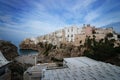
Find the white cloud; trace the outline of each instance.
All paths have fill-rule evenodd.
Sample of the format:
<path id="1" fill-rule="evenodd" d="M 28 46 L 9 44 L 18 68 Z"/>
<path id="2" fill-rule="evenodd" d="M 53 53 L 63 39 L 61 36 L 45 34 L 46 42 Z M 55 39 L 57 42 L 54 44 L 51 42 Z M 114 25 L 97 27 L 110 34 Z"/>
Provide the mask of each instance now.
<path id="1" fill-rule="evenodd" d="M 104 14 L 104 12 L 106 12 L 115 7 L 119 5 L 120 5 L 120 3 L 114 4 L 111 5 L 111 2 L 108 0 L 103 3 L 102 4 L 100 7 L 96 8 L 96 10 L 92 10 L 88 7 L 90 7 L 94 5 L 93 3 L 97 1 L 97 0 L 62 0 L 59 1 L 55 0 L 40 1 L 28 0 L 30 1 L 25 0 L 20 8 L 22 9 L 22 8 L 24 9 L 24 7 L 21 7 L 26 5 L 30 6 L 30 11 L 28 12 L 24 10 L 28 10 L 27 9 L 23 10 L 23 12 L 16 14 L 20 14 L 23 16 L 19 18 L 17 17 L 19 16 L 14 15 L 14 13 L 11 17 L 11 15 L 1 16 L 0 17 L 4 22 L 6 22 L 5 26 L 10 27 L 8 28 L 18 29 L 18 31 L 20 31 L 24 28 L 23 33 L 26 32 L 28 32 L 34 34 L 45 34 L 53 31 L 64 27 L 65 25 L 74 24 L 82 24 L 79 22 L 88 23 L 94 24 L 98 26 L 112 22 L 114 18 L 114 21 L 118 21 L 119 19 L 119 12 L 118 13 L 114 12 L 115 13 L 111 12 L 107 14 Z M 3 3 L 5 3 L 15 8 L 17 4 L 21 3 L 22 1 L 3 1 Z M 21 23 L 12 20 L 12 17 L 18 18 L 18 21 L 19 20 L 23 22 Z M 113 3 L 115 2 L 113 1 L 112 1 Z M 18 5 L 17 7 L 18 8 Z"/>
<path id="2" fill-rule="evenodd" d="M 102 18 L 101 18 L 95 22 L 93 22 L 91 23 L 99 27 L 106 25 L 111 23 L 120 21 L 120 16 L 119 18 L 120 12 L 120 11 L 116 12 L 113 12 L 102 16 Z"/>
<path id="3" fill-rule="evenodd" d="M 16 23 L 12 21 L 12 16 L 8 15 L 1 16 L 0 14 L 0 20 L 4 23 L 10 24 L 14 24 Z"/>
<path id="4" fill-rule="evenodd" d="M 62 25 L 54 24 L 55 23 L 50 23 L 42 22 L 38 20 L 33 20 L 35 21 L 29 21 L 25 24 L 21 26 L 25 26 L 31 31 L 35 33 L 42 34 L 44 34 L 49 33 L 61 28 Z"/>
<path id="5" fill-rule="evenodd" d="M 89 23 L 93 20 L 100 16 L 100 14 L 96 12 L 90 12 L 92 13 L 88 13 L 87 17 L 86 15 L 85 18 L 86 23 Z"/>
<path id="6" fill-rule="evenodd" d="M 74 11 L 87 9 L 90 5 L 91 6 L 92 3 L 96 1 L 97 0 L 78 0 L 74 6 L 73 6 L 72 10 Z"/>
<path id="7" fill-rule="evenodd" d="M 119 16 L 120 11 L 117 12 L 115 11 L 112 12 L 111 10 L 108 14 L 107 12 L 112 9 L 113 9 L 117 6 L 120 5 L 120 3 L 116 3 L 115 1 L 106 0 L 102 5 L 94 10 L 92 10 L 86 15 L 84 19 L 85 21 L 85 23 L 91 23 L 97 26 L 101 26 L 112 23 L 113 22 L 120 21 L 120 20 L 119 18 L 118 20 Z"/>
<path id="8" fill-rule="evenodd" d="M 17 34 L 15 33 L 19 34 L 17 33 L 24 35 L 24 34 L 28 34 L 28 35 L 32 34 L 33 35 L 38 33 L 35 33 L 23 31 L 18 30 L 5 27 L 0 26 L 0 30 L 3 34 L 3 32 L 11 34 L 10 32 Z"/>

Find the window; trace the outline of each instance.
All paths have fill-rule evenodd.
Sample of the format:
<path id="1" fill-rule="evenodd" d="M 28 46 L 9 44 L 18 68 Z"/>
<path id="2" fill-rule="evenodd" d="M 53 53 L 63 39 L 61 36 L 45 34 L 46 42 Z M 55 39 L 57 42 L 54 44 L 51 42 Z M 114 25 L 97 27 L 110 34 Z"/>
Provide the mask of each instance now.
<path id="1" fill-rule="evenodd" d="M 73 34 L 70 36 L 73 37 Z"/>
<path id="2" fill-rule="evenodd" d="M 71 32 L 73 32 L 73 28 L 72 27 Z"/>
<path id="3" fill-rule="evenodd" d="M 68 31 L 69 33 L 69 28 Z"/>

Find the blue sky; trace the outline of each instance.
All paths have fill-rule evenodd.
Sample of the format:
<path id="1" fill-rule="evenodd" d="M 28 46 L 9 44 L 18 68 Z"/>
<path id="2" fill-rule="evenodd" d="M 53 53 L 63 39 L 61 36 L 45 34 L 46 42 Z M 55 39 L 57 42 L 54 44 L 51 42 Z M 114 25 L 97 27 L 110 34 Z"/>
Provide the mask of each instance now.
<path id="1" fill-rule="evenodd" d="M 91 24 L 97 27 L 99 27 L 113 22 L 117 22 L 120 21 L 120 1 L 118 0 L 0 0 L 0 39 L 10 36 L 14 37 L 16 36 L 18 37 L 23 36 L 28 37 L 41 35 L 46 34 L 55 30 L 60 29 L 66 26 L 70 25 L 74 25 Z"/>

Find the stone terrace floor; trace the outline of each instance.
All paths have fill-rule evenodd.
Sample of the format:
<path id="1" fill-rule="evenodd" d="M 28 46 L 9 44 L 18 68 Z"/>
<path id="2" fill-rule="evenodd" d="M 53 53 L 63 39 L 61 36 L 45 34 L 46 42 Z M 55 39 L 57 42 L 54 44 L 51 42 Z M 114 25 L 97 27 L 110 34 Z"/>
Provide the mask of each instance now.
<path id="1" fill-rule="evenodd" d="M 67 63 L 65 63 L 68 67 L 69 68 L 56 69 L 46 70 L 44 74 L 44 78 L 43 76 L 42 80 L 120 80 L 120 67 L 107 63 L 96 61 L 86 57 L 78 57 L 74 58 L 66 58 L 63 60 Z"/>

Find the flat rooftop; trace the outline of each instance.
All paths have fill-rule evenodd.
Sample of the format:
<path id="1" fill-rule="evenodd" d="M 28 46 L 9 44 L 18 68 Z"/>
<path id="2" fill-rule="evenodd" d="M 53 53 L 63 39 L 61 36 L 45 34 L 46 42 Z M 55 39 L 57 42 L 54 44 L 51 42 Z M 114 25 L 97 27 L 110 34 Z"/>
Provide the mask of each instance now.
<path id="1" fill-rule="evenodd" d="M 92 59 L 85 57 L 75 57 L 73 58 L 64 58 L 64 65 L 65 65 L 69 66 L 66 68 L 58 69 L 46 70 L 44 73 L 44 78 L 43 76 L 42 80 L 120 80 L 120 67 L 113 65 L 111 65 L 111 64 L 98 61 L 96 61 Z"/>
<path id="2" fill-rule="evenodd" d="M 9 61 L 7 61 L 5 57 L 3 55 L 1 51 L 0 52 L 0 67 L 1 67 L 9 63 Z"/>
<path id="3" fill-rule="evenodd" d="M 74 65 L 76 67 L 83 67 L 87 66 L 98 65 L 99 63 L 98 64 L 99 61 L 94 60 L 87 57 L 75 57 L 71 58 L 64 58 L 64 60 L 65 64 L 69 67 L 72 67 L 72 65 L 74 69 Z"/>

